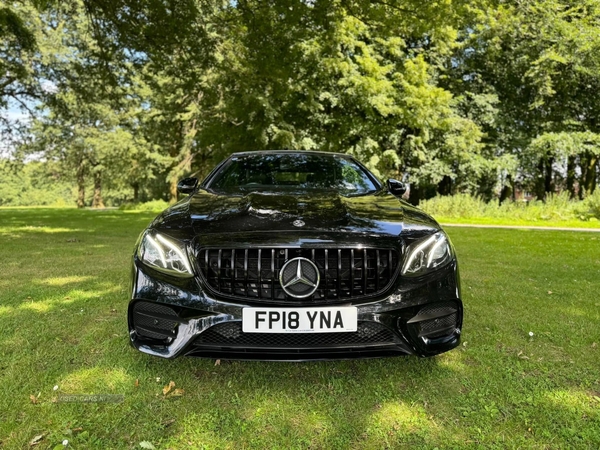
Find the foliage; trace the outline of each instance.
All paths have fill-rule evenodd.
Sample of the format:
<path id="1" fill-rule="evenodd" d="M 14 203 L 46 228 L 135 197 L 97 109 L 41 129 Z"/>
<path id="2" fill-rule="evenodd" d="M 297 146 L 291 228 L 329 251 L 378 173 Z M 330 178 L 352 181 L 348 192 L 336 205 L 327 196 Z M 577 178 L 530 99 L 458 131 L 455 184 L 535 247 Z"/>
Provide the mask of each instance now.
<path id="1" fill-rule="evenodd" d="M 22 102 L 24 97 L 35 95 L 34 76 L 31 62 L 37 45 L 35 32 L 28 26 L 28 22 L 34 19 L 35 10 L 30 6 L 13 2 L 0 4 L 0 110 L 6 108 L 10 100 Z"/>
<path id="2" fill-rule="evenodd" d="M 503 201 L 517 190 L 533 192 L 539 200 L 562 190 L 582 199 L 596 190 L 599 175 L 600 97 L 600 34 L 600 7 L 597 1 L 535 0 L 512 2 L 451 0 L 436 2 L 409 0 L 371 1 L 283 0 L 220 2 L 188 0 L 173 3 L 124 0 L 70 0 L 66 2 L 23 0 L 0 8 L 0 109 L 16 101 L 30 111 L 34 120 L 0 130 L 12 135 L 12 156 L 25 160 L 32 157 L 60 166 L 61 173 L 79 184 L 80 207 L 88 203 L 83 186 L 93 180 L 93 204 L 157 199 L 177 200 L 176 181 L 194 172 L 205 176 L 214 164 L 234 151 L 281 148 L 334 151 L 353 154 L 381 177 L 394 177 L 411 181 L 411 203 L 440 194 L 466 193 Z"/>
<path id="3" fill-rule="evenodd" d="M 518 156 L 520 164 L 507 174 L 513 183 L 518 180 L 524 187 L 534 192 L 539 199 L 556 190 L 569 190 L 572 196 L 595 190 L 598 174 L 597 151 L 589 153 L 588 137 L 595 143 L 600 129 L 600 70 L 600 36 L 597 32 L 597 25 L 600 18 L 600 4 L 595 0 L 586 0 L 576 3 L 560 0 L 532 0 L 521 2 L 490 2 L 479 9 L 473 19 L 473 25 L 463 30 L 463 40 L 452 68 L 453 75 L 448 81 L 451 91 L 461 95 L 494 95 L 497 99 L 497 116 L 492 126 L 485 126 L 492 156 L 511 154 Z"/>
<path id="4" fill-rule="evenodd" d="M 575 206 L 575 210 L 577 215 L 583 220 L 589 218 L 593 218 L 600 219 L 600 190 L 596 190 L 593 194 L 589 195 L 581 202 Z"/>
<path id="5" fill-rule="evenodd" d="M 0 176 L 2 180 L 0 184 L 0 206 L 41 206 L 45 205 L 54 206 L 75 206 L 75 189 L 70 181 L 61 176 L 55 164 L 53 168 L 39 162 L 32 162 L 24 165 L 20 165 L 17 173 L 8 161 L 0 160 Z"/>
<path id="6" fill-rule="evenodd" d="M 142 203 L 126 203 L 122 204 L 119 208 L 120 210 L 129 211 L 157 212 L 161 212 L 166 209 L 169 205 L 169 203 L 163 200 L 155 200 Z"/>
<path id="7" fill-rule="evenodd" d="M 467 173 L 478 152 L 480 133 L 476 124 L 456 111 L 450 93 L 436 85 L 440 70 L 431 61 L 442 57 L 452 45 L 455 10 L 446 4 L 423 8 L 414 16 L 405 12 L 416 11 L 412 2 L 399 10 L 387 4 L 376 3 L 367 8 L 365 3 L 351 2 L 334 7 L 326 2 L 313 5 L 290 2 L 242 2 L 239 7 L 226 10 L 231 38 L 221 43 L 216 85 L 224 89 L 217 108 L 219 122 L 212 127 L 227 127 L 226 133 L 212 133 L 205 139 L 228 152 L 252 148 L 284 148 L 325 150 L 351 153 L 363 161 L 380 176 L 407 173 L 415 183 L 436 183 L 446 174 Z M 422 28 L 427 20 L 433 39 L 424 37 Z"/>
<path id="8" fill-rule="evenodd" d="M 381 175 L 408 173 L 415 182 L 437 183 L 440 171 L 453 177 L 458 169 L 467 175 L 477 158 L 480 135 L 477 124 L 457 112 L 450 93 L 436 85 L 440 67 L 436 62 L 448 55 L 456 35 L 454 27 L 461 23 L 462 2 L 433 4 L 427 7 L 415 1 L 405 1 L 403 5 L 355 1 L 346 3 L 322 2 L 298 2 L 289 0 L 274 2 L 243 1 L 211 9 L 210 5 L 184 1 L 177 10 L 144 9 L 128 2 L 87 2 L 99 40 L 103 42 L 116 34 L 122 44 L 149 58 L 136 58 L 151 94 L 147 99 L 152 126 L 147 128 L 146 139 L 158 144 L 172 161 L 169 169 L 170 197 L 174 198 L 177 178 L 190 171 L 206 172 L 210 164 L 234 151 L 262 148 L 318 149 L 353 153 Z M 150 38 L 161 27 L 168 29 L 177 28 L 177 40 L 158 41 Z"/>
<path id="9" fill-rule="evenodd" d="M 598 191 L 581 202 L 570 201 L 568 192 L 547 196 L 546 201 L 506 201 L 501 204 L 497 201 L 486 202 L 479 197 L 475 197 L 468 194 L 458 194 L 454 196 L 440 196 L 421 202 L 420 207 L 436 217 L 441 217 L 445 220 L 454 219 L 486 219 L 486 218 L 519 220 L 535 222 L 540 221 L 550 221 L 557 222 L 571 220 L 600 220 L 600 195 Z"/>

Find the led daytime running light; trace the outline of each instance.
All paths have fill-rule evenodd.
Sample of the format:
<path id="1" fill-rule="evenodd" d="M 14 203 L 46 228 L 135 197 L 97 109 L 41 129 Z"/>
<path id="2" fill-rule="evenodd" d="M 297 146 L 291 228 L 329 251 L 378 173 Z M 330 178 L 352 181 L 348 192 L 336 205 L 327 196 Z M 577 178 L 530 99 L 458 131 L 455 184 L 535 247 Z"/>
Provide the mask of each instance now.
<path id="1" fill-rule="evenodd" d="M 184 255 L 180 248 L 179 248 L 160 234 L 155 234 L 158 241 L 165 245 L 172 250 L 178 255 L 185 266 L 187 271 L 191 274 L 193 272 L 188 260 L 187 256 Z M 165 262 L 162 250 L 161 253 L 161 257 Z"/>
<path id="2" fill-rule="evenodd" d="M 160 256 L 163 267 L 167 267 L 166 259 L 162 248 L 150 234 L 146 234 L 146 238 L 154 247 L 158 252 Z"/>
<path id="3" fill-rule="evenodd" d="M 436 239 L 436 235 L 433 235 L 428 239 L 413 250 L 408 260 L 405 264 L 406 269 L 412 265 L 413 261 L 419 253 L 429 245 Z M 429 261 L 428 264 L 429 266 Z"/>
<path id="4" fill-rule="evenodd" d="M 441 245 L 446 243 L 446 242 L 443 236 L 440 236 L 440 238 L 435 244 L 430 251 L 427 265 L 428 269 L 432 265 L 433 257 L 434 256 L 436 251 L 440 246 Z"/>

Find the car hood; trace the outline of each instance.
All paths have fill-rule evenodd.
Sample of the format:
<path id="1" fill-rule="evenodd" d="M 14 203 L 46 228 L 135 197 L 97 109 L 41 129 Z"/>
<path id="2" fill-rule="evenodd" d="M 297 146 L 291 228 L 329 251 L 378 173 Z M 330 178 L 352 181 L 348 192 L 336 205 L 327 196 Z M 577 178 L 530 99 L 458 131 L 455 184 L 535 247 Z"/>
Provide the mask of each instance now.
<path id="1" fill-rule="evenodd" d="M 439 229 L 439 225 L 428 215 L 395 197 L 386 191 L 381 191 L 367 195 L 345 197 L 332 191 L 277 194 L 255 192 L 241 196 L 221 195 L 201 190 L 169 209 L 159 216 L 153 225 L 158 228 L 168 228 L 181 230 L 187 228 L 196 235 L 257 232 L 340 233 L 356 233 L 383 236 L 397 236 L 408 233 L 424 234 Z"/>

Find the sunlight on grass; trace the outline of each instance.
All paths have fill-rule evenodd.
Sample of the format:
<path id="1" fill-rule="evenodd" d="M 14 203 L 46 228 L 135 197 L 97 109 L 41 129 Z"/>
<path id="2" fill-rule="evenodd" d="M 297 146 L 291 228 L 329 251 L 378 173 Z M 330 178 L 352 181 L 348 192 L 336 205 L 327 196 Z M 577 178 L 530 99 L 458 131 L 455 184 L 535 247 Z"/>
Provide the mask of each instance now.
<path id="1" fill-rule="evenodd" d="M 441 367 L 449 369 L 456 371 L 464 372 L 466 368 L 464 361 L 464 354 L 460 348 L 455 351 L 446 353 L 442 355 L 437 358 L 437 364 Z"/>
<path id="2" fill-rule="evenodd" d="M 75 205 L 71 206 L 65 205 L 50 205 L 28 206 L 8 206 L 2 205 L 4 206 L 0 206 L 0 210 L 5 210 L 9 211 L 14 210 L 20 210 L 24 211 L 35 210 L 49 210 L 47 209 L 59 211 L 63 210 L 80 211 Z"/>
<path id="3" fill-rule="evenodd" d="M 552 404 L 553 406 L 567 409 L 574 413 L 581 412 L 583 407 L 584 408 L 590 404 L 590 396 L 584 392 L 564 389 L 557 389 L 544 393 L 544 398 Z M 596 408 L 600 407 L 600 403 L 596 403 Z"/>
<path id="4" fill-rule="evenodd" d="M 398 440 L 406 441 L 408 435 L 428 436 L 435 433 L 437 427 L 435 423 L 428 418 L 423 406 L 415 404 L 409 406 L 403 402 L 390 402 L 384 404 L 375 412 L 370 416 L 366 430 L 369 442 L 365 447 L 377 446 L 377 448 L 382 448 L 384 443 L 391 445 Z"/>
<path id="5" fill-rule="evenodd" d="M 391 428 L 395 429 L 400 427 L 407 431 L 412 432 L 419 428 L 425 428 L 430 429 L 435 426 L 428 419 L 425 411 L 423 407 L 419 405 L 408 406 L 403 402 L 391 402 L 383 405 L 376 412 L 371 415 L 371 425 L 376 426 L 380 426 L 384 428 Z"/>
<path id="6" fill-rule="evenodd" d="M 98 394 L 110 392 L 122 393 L 126 387 L 133 385 L 135 379 L 128 374 L 124 368 L 119 368 L 108 370 L 105 368 L 94 367 L 89 369 L 82 369 L 71 373 L 57 382 L 61 393 L 78 394 Z"/>
<path id="7" fill-rule="evenodd" d="M 178 434 L 165 442 L 169 447 L 174 446 L 174 448 L 202 448 L 190 446 L 190 442 L 200 442 L 210 445 L 205 448 L 214 448 L 218 442 L 220 448 L 231 448 L 224 446 L 218 432 L 219 424 L 213 419 L 209 413 L 200 413 L 190 412 L 182 419 L 181 430 Z"/>
<path id="8" fill-rule="evenodd" d="M 22 337 L 19 337 L 14 336 L 10 337 L 6 337 L 6 339 L 0 340 L 0 348 L 17 349 L 24 348 L 27 344 L 26 339 Z M 1 337 L 3 335 L 1 334 L 0 334 Z"/>
<path id="9" fill-rule="evenodd" d="M 166 448 L 191 448 L 189 442 L 201 442 L 207 446 L 198 448 L 269 448 L 275 436 L 279 444 L 277 448 L 289 448 L 290 443 L 303 442 L 302 448 L 328 448 L 324 441 L 330 438 L 334 438 L 337 431 L 336 426 L 328 416 L 309 408 L 299 408 L 297 402 L 286 402 L 276 398 L 264 399 L 245 409 L 239 408 L 246 403 L 233 394 L 231 401 L 237 408 L 230 410 L 217 407 L 198 413 L 194 412 L 186 414 L 181 420 L 178 432 L 165 441 Z M 299 448 L 296 444 L 293 448 Z"/>
<path id="10" fill-rule="evenodd" d="M 266 423 L 270 423 L 278 428 L 284 427 L 293 429 L 295 434 L 302 436 L 325 432 L 332 426 L 324 415 L 310 409 L 298 409 L 295 401 L 285 402 L 281 398 L 261 398 L 260 402 L 253 404 L 252 408 L 247 408 L 244 412 L 244 418 L 258 428 L 260 428 Z"/>
<path id="11" fill-rule="evenodd" d="M 68 276 L 64 277 L 52 277 L 44 279 L 39 281 L 40 284 L 51 286 L 64 286 L 68 284 L 79 283 L 86 282 L 96 277 L 90 276 Z"/>
<path id="12" fill-rule="evenodd" d="M 590 316 L 589 312 L 582 308 L 573 306 L 564 305 L 559 309 L 562 311 L 563 315 L 569 315 L 579 317 L 583 317 L 589 320 L 594 320 L 594 315 Z"/>
<path id="13" fill-rule="evenodd" d="M 27 232 L 46 233 L 50 234 L 57 233 L 80 232 L 89 230 L 80 229 L 76 228 L 52 227 L 44 226 L 22 226 L 18 227 L 0 227 L 0 233 L 10 233 Z"/>
<path id="14" fill-rule="evenodd" d="M 48 312 L 53 307 L 56 302 L 48 301 L 34 301 L 32 300 L 28 302 L 21 305 L 18 309 L 25 310 L 29 310 L 37 312 Z"/>
<path id="15" fill-rule="evenodd" d="M 119 291 L 120 287 L 121 286 L 110 283 L 101 283 L 98 287 L 104 287 L 103 290 L 96 289 L 87 291 L 81 290 L 72 290 L 59 298 L 53 297 L 43 300 L 35 301 L 32 299 L 28 299 L 18 307 L 22 310 L 30 310 L 38 312 L 46 312 L 59 305 L 68 305 L 79 301 L 103 297 Z"/>
<path id="16" fill-rule="evenodd" d="M 13 309 L 12 307 L 4 306 L 0 306 L 0 315 L 6 315 L 10 313 Z"/>

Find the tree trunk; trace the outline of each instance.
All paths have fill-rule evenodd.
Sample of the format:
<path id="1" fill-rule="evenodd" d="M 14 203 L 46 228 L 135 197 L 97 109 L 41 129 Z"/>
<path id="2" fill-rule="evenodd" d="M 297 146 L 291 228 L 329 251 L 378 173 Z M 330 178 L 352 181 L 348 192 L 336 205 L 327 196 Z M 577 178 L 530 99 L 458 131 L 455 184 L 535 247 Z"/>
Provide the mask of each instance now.
<path id="1" fill-rule="evenodd" d="M 417 185 L 411 185 L 410 188 L 410 192 L 408 196 L 408 202 L 412 205 L 418 206 L 421 199 L 422 193 L 422 189 Z"/>
<path id="2" fill-rule="evenodd" d="M 514 201 L 515 203 L 517 199 L 516 194 L 516 189 L 515 180 L 511 177 L 513 176 L 509 176 L 510 178 L 511 189 L 512 195 L 511 195 L 513 203 Z"/>
<path id="3" fill-rule="evenodd" d="M 507 175 L 507 179 L 506 182 L 501 191 L 499 199 L 499 203 L 501 204 L 506 200 L 512 197 L 513 193 L 512 183 L 512 179 L 511 175 Z"/>
<path id="4" fill-rule="evenodd" d="M 101 171 L 95 171 L 94 174 L 94 192 L 92 204 L 92 208 L 104 208 L 105 206 L 103 202 L 102 195 L 102 175 Z"/>
<path id="5" fill-rule="evenodd" d="M 77 208 L 85 208 L 85 167 L 82 159 L 78 166 L 76 175 L 77 181 L 78 194 L 77 199 Z"/>
<path id="6" fill-rule="evenodd" d="M 545 162 L 545 169 L 544 184 L 545 194 L 549 193 L 554 192 L 553 173 L 553 167 L 554 158 L 549 158 Z"/>
<path id="7" fill-rule="evenodd" d="M 172 204 L 177 202 L 178 198 L 178 193 L 177 188 L 178 180 L 175 178 L 169 182 L 169 203 Z"/>
<path id="8" fill-rule="evenodd" d="M 537 200 L 544 200 L 545 196 L 545 160 L 541 159 L 538 164 L 538 176 L 535 182 L 535 193 Z"/>
<path id="9" fill-rule="evenodd" d="M 586 163 L 585 177 L 583 177 L 583 187 L 585 190 L 585 195 L 589 195 L 593 193 L 596 187 L 598 157 L 592 154 L 588 154 L 586 159 L 587 165 Z"/>
<path id="10" fill-rule="evenodd" d="M 575 199 L 576 195 L 575 188 L 575 180 L 576 156 L 569 156 L 567 164 L 567 179 L 566 181 L 567 185 L 567 189 L 569 192 L 571 199 Z"/>
<path id="11" fill-rule="evenodd" d="M 452 193 L 452 179 L 448 176 L 446 174 L 438 184 L 437 191 L 439 194 L 444 196 L 449 195 Z"/>
<path id="12" fill-rule="evenodd" d="M 139 183 L 137 182 L 133 184 L 132 183 L 133 191 L 133 199 L 134 203 L 138 203 L 139 201 Z"/>

